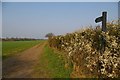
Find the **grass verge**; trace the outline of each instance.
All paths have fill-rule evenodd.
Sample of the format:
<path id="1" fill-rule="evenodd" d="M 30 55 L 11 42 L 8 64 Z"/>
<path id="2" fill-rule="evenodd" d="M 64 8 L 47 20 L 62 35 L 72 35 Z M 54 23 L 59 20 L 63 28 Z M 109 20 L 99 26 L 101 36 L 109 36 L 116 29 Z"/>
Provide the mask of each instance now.
<path id="1" fill-rule="evenodd" d="M 57 52 L 51 48 L 47 45 L 44 47 L 44 52 L 41 57 L 40 60 L 40 65 L 43 67 L 39 67 L 38 70 L 48 71 L 44 74 L 48 74 L 46 75 L 52 78 L 70 78 L 70 75 L 72 71 L 72 66 L 68 65 L 66 66 L 65 60 L 60 54 L 63 54 L 59 52 L 58 54 L 58 50 Z"/>

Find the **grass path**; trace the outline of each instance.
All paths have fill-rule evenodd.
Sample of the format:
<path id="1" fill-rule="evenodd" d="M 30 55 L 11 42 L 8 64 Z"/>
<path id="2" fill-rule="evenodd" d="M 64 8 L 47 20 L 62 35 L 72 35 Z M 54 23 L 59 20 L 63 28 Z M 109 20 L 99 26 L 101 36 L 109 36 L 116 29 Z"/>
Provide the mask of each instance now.
<path id="1" fill-rule="evenodd" d="M 46 42 L 41 43 L 43 44 L 39 44 L 29 49 L 17 54 L 12 57 L 10 57 L 4 60 L 3 63 L 3 78 L 33 78 L 34 68 L 37 64 L 38 66 L 39 60 L 39 58 L 42 53 L 44 47 L 46 43 Z M 35 78 L 37 77 L 35 76 L 34 76 Z"/>

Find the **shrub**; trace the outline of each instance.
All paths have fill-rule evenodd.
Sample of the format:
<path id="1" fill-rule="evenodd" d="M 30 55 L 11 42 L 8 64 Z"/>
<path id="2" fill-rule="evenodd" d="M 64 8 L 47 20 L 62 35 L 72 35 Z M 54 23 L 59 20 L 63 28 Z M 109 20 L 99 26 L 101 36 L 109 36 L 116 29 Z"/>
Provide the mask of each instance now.
<path id="1" fill-rule="evenodd" d="M 60 50 L 64 50 L 67 54 L 69 59 L 70 59 L 74 66 L 74 70 L 73 72 L 77 75 L 75 76 L 80 77 L 81 74 L 85 75 L 87 77 L 92 77 L 92 76 L 96 77 L 100 75 L 103 77 L 109 77 L 113 78 L 116 77 L 120 77 L 120 42 L 120 25 L 119 25 L 116 23 L 110 22 L 112 23 L 107 23 L 107 31 L 106 33 L 101 31 L 101 29 L 98 29 L 88 28 L 82 31 L 71 33 L 67 34 L 63 36 L 62 35 L 58 36 L 55 36 L 49 39 L 49 43 L 51 47 L 54 47 Z M 105 51 L 103 52 L 101 52 L 102 42 L 102 37 L 106 42 L 105 47 Z"/>

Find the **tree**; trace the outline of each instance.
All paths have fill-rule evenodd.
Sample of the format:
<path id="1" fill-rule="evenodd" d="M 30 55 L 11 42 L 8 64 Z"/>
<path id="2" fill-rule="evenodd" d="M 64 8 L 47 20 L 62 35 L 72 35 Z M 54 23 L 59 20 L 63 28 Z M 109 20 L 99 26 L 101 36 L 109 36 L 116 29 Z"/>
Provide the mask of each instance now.
<path id="1" fill-rule="evenodd" d="M 49 33 L 44 36 L 50 38 L 55 35 L 53 33 Z"/>

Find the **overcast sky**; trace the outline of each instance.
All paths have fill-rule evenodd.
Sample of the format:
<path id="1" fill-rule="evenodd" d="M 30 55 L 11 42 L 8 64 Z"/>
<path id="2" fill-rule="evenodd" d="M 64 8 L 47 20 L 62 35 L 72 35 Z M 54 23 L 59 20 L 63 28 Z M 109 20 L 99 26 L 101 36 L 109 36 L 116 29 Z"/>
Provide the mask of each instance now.
<path id="1" fill-rule="evenodd" d="M 53 2 L 49 3 L 37 2 L 3 2 L 2 5 L 2 24 L 3 32 L 2 36 L 5 37 L 23 37 L 40 38 L 44 38 L 45 34 L 49 33 L 50 32 L 54 33 L 56 35 L 63 34 L 77 30 L 90 25 L 96 26 L 94 25 L 102 24 L 100 23 L 95 24 L 95 18 L 101 16 L 103 10 L 108 12 L 108 21 L 117 20 L 118 16 L 118 3 L 116 2 L 85 2 L 87 3 L 79 2 L 75 3 L 63 2 L 57 3 Z"/>

